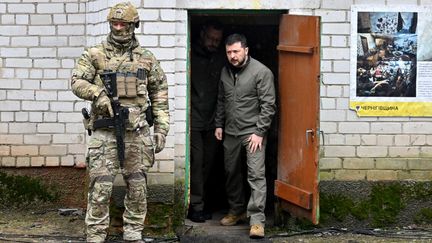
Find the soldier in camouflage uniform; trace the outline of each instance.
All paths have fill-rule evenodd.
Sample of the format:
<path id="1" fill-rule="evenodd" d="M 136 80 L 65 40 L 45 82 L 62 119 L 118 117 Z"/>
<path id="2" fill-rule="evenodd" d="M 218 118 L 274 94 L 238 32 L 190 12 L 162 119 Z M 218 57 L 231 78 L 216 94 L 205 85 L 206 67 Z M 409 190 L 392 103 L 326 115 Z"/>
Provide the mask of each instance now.
<path id="1" fill-rule="evenodd" d="M 87 237 L 87 242 L 104 242 L 109 224 L 109 204 L 114 178 L 117 173 L 122 173 L 127 185 L 127 191 L 124 199 L 125 211 L 123 215 L 124 227 L 124 240 L 129 242 L 142 242 L 141 238 L 147 209 L 146 173 L 152 166 L 154 162 L 154 154 L 159 152 L 165 147 L 165 139 L 169 129 L 168 89 L 166 77 L 158 62 L 150 51 L 141 48 L 133 30 L 139 26 L 139 17 L 136 8 L 129 3 L 119 3 L 111 8 L 107 18 L 109 22 L 111 31 L 104 42 L 93 47 L 86 49 L 78 60 L 72 75 L 72 90 L 74 94 L 81 98 L 92 102 L 92 108 L 87 127 L 94 131 L 88 144 L 87 158 L 88 168 L 90 178 L 87 211 L 86 215 Z M 125 144 L 125 159 L 121 169 L 117 154 L 116 138 L 114 129 L 109 127 L 94 130 L 92 125 L 95 120 L 113 117 L 113 111 L 107 91 L 100 76 L 105 70 L 110 70 L 117 73 L 117 92 L 122 107 L 127 107 L 129 112 L 124 140 Z M 146 120 L 146 109 L 151 107 L 154 118 L 154 134 L 152 142 L 149 126 Z M 145 75 L 140 77 L 137 73 L 144 71 Z"/>

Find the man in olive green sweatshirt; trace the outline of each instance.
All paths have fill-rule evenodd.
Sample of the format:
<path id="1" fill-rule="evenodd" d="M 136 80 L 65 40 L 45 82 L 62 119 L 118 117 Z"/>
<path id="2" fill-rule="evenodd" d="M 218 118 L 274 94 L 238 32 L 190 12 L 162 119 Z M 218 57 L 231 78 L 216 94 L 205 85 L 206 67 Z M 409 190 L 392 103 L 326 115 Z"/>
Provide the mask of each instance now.
<path id="1" fill-rule="evenodd" d="M 270 126 L 276 109 L 275 98 L 274 78 L 272 72 L 265 66 L 248 55 L 247 39 L 241 34 L 232 34 L 225 40 L 226 53 L 229 64 L 222 70 L 219 91 L 215 124 L 216 128 L 215 135 L 218 140 L 222 140 L 224 134 L 224 148 L 227 198 L 230 208 L 228 214 L 219 223 L 228 226 L 236 224 L 247 216 L 250 220 L 250 238 L 260 238 L 264 237 L 265 216 L 264 212 L 266 200 L 265 158 L 266 134 Z M 246 210 L 245 205 L 243 183 L 241 168 L 241 148 L 245 148 L 247 155 L 247 180 L 251 189 L 251 194 Z"/>

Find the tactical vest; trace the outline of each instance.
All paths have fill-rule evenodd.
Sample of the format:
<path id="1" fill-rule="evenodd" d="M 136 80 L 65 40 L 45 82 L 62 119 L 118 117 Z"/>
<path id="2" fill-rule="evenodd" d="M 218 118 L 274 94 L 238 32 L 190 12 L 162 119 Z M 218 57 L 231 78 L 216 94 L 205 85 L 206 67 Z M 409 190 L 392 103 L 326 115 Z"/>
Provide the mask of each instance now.
<path id="1" fill-rule="evenodd" d="M 142 127 L 147 123 L 146 118 L 146 112 L 150 101 L 147 87 L 148 83 L 148 74 L 150 73 L 152 66 L 152 59 L 144 54 L 144 52 L 142 48 L 138 46 L 132 50 L 132 59 L 128 50 L 121 56 L 116 54 L 115 48 L 106 42 L 102 42 L 102 44 L 90 49 L 89 52 L 92 63 L 96 69 L 96 75 L 94 79 L 94 84 L 104 88 L 103 82 L 99 75 L 108 70 L 117 74 L 117 92 L 121 105 L 129 108 L 129 124 L 127 127 L 128 130 L 133 130 L 137 128 Z"/>
<path id="2" fill-rule="evenodd" d="M 131 60 L 129 51 L 126 52 L 121 56 L 115 54 L 115 49 L 110 45 L 103 41 L 102 46 L 102 53 L 101 49 L 97 48 L 97 53 L 90 53 L 96 68 L 96 73 L 98 74 L 95 78 L 95 84 L 96 84 L 102 87 L 104 86 L 99 76 L 102 73 L 107 70 L 117 73 L 117 93 L 120 100 L 121 104 L 130 107 L 139 106 L 144 110 L 147 108 L 149 99 L 147 87 L 148 83 L 148 75 L 151 69 L 152 63 L 151 59 L 143 55 L 143 51 L 141 47 L 137 47 L 132 50 L 132 60 Z"/>

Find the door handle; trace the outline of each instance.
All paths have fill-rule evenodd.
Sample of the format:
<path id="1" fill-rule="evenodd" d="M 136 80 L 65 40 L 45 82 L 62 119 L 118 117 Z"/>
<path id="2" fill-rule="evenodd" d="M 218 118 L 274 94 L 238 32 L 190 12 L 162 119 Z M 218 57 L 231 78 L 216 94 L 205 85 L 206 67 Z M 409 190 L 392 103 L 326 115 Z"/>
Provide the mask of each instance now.
<path id="1" fill-rule="evenodd" d="M 314 141 L 315 133 L 313 129 L 307 129 L 305 134 L 306 138 L 306 145 L 309 145 L 309 134 L 311 134 L 312 143 Z"/>
<path id="2" fill-rule="evenodd" d="M 318 128 L 317 130 L 319 134 L 320 137 L 319 138 L 321 142 L 321 136 L 322 138 L 322 144 L 324 147 L 325 143 L 324 131 L 323 131 Z"/>

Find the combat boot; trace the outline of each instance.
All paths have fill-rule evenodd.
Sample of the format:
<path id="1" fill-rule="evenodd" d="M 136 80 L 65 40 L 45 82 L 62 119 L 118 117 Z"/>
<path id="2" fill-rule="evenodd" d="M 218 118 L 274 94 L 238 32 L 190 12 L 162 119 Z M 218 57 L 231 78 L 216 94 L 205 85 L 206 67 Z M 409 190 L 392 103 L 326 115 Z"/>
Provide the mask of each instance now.
<path id="1" fill-rule="evenodd" d="M 250 238 L 257 239 L 264 238 L 265 234 L 264 226 L 260 225 L 252 225 L 250 231 Z"/>
<path id="2" fill-rule="evenodd" d="M 221 219 L 220 224 L 226 226 L 231 226 L 235 225 L 239 222 L 247 220 L 246 219 L 246 213 L 241 213 L 243 214 L 237 215 L 229 214 L 225 216 L 225 217 Z"/>

